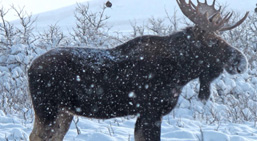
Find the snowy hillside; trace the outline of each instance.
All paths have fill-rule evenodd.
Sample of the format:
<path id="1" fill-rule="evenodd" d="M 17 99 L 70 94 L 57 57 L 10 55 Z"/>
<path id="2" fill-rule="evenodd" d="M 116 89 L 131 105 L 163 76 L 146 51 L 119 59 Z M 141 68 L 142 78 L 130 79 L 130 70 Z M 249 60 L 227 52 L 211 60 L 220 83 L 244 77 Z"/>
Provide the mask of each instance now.
<path id="1" fill-rule="evenodd" d="M 183 16 L 177 5 L 176 0 L 139 0 L 141 1 L 135 0 L 130 0 L 125 2 L 118 0 L 112 0 L 113 5 L 111 9 L 107 9 L 106 15 L 111 16 L 110 20 L 108 21 L 108 25 L 112 27 L 112 31 L 116 31 L 127 32 L 131 31 L 130 23 L 136 22 L 140 25 L 147 22 L 148 19 L 152 17 L 161 18 L 166 17 L 165 9 L 171 16 L 174 12 L 174 10 L 177 10 L 178 16 L 182 18 Z M 43 30 L 47 25 L 56 23 L 61 26 L 65 30 L 70 30 L 74 25 L 75 20 L 74 17 L 74 12 L 76 5 L 71 5 L 73 6 L 66 7 L 52 11 L 47 12 L 36 15 L 37 19 L 37 30 Z M 240 0 L 222 0 L 218 1 L 221 5 L 227 5 L 229 10 L 230 9 L 241 13 L 245 13 L 247 11 L 253 11 L 255 7 L 256 1 L 254 0 L 248 0 L 247 2 Z M 101 7 L 107 0 L 90 0 L 84 3 L 88 2 L 93 11 L 100 11 Z M 207 0 L 210 2 L 212 0 Z"/>
<path id="2" fill-rule="evenodd" d="M 164 117 L 162 124 L 161 141 L 257 141 L 257 64 L 253 48 L 257 48 L 254 44 L 255 43 L 257 34 L 256 30 L 250 33 L 246 31 L 250 30 L 250 19 L 248 23 L 234 31 L 238 35 L 243 35 L 241 41 L 236 37 L 236 42 L 228 36 L 232 33 L 223 35 L 229 42 L 245 52 L 249 60 L 249 70 L 243 74 L 232 76 L 224 72 L 220 78 L 214 81 L 212 85 L 212 95 L 209 101 L 205 104 L 198 100 L 197 95 L 199 91 L 199 85 L 198 80 L 195 80 L 184 87 L 177 106 L 171 113 Z M 84 46 L 84 43 L 78 44 L 80 38 L 76 38 L 72 44 L 69 43 L 71 39 L 65 41 L 61 44 L 57 43 L 58 39 L 62 37 L 59 33 L 51 43 L 46 43 L 44 39 L 48 40 L 46 33 L 45 36 L 28 45 L 24 45 L 22 38 L 15 39 L 14 45 L 6 47 L 1 44 L 0 49 L 0 105 L 0 141 L 27 140 L 30 133 L 33 127 L 33 114 L 30 105 L 20 108 L 20 105 L 30 103 L 30 98 L 26 92 L 27 85 L 25 85 L 26 79 L 25 71 L 33 59 L 43 53 L 55 46 L 74 45 Z M 136 23 L 138 26 L 145 25 L 149 22 L 149 18 L 167 18 L 166 10 L 171 17 L 176 9 L 177 15 L 181 22 L 183 22 L 183 16 L 177 5 L 176 0 L 131 0 L 127 1 L 119 0 L 111 0 L 113 7 L 106 9 L 105 14 L 111 17 L 105 22 L 111 29 L 107 34 L 111 36 L 117 32 L 129 36 L 121 39 L 118 43 L 133 37 L 133 29 L 131 25 Z M 105 120 L 98 120 L 79 117 L 74 118 L 69 131 L 66 135 L 64 141 L 134 141 L 134 125 L 137 117 L 128 117 Z M 58 25 L 65 36 L 69 36 L 76 24 L 76 19 L 74 15 L 77 4 L 62 8 L 34 15 L 37 19 L 33 33 L 38 34 L 48 30 L 50 25 Z M 238 12 L 242 15 L 247 11 L 254 15 L 253 11 L 256 6 L 256 0 L 247 0 L 247 2 L 240 0 L 218 0 L 222 6 L 228 4 L 228 8 Z M 92 12 L 100 12 L 106 0 L 88 0 L 89 7 Z M 12 96 L 22 100 L 21 101 L 9 100 L 7 99 Z M 105 39 L 97 39 L 97 44 L 110 38 Z M 19 21 L 13 21 L 14 25 L 19 26 Z M 180 24 L 179 30 L 186 26 L 182 24 Z M 5 111 L 6 105 L 12 107 Z M 109 45 L 117 44 L 116 40 Z M 248 29 L 244 32 L 240 32 L 242 29 Z M 1 41 L 5 41 L 1 35 Z M 2 50 L 6 51 L 3 54 Z"/>

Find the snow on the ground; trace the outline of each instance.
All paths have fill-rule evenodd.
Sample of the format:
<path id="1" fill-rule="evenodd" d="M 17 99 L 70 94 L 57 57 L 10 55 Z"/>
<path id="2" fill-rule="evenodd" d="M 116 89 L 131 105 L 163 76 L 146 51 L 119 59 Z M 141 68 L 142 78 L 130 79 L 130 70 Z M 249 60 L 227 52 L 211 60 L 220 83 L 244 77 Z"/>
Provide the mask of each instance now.
<path id="1" fill-rule="evenodd" d="M 257 126 L 252 122 L 238 123 L 220 122 L 222 123 L 207 124 L 199 119 L 194 119 L 192 116 L 192 110 L 188 108 L 183 108 L 183 104 L 180 108 L 178 108 L 163 118 L 162 125 L 162 130 L 161 137 L 162 141 L 243 141 L 252 141 L 257 140 Z M 130 0 L 125 2 L 120 0 L 111 0 L 113 6 L 111 9 L 107 9 L 107 15 L 111 16 L 111 17 L 108 23 L 112 26 L 113 31 L 129 32 L 131 29 L 130 23 L 136 21 L 140 23 L 147 22 L 147 19 L 151 17 L 166 17 L 165 8 L 168 12 L 173 13 L 175 7 L 177 8 L 179 17 L 183 15 L 179 11 L 175 0 Z M 133 134 L 136 117 L 126 117 L 122 118 L 118 118 L 106 120 L 99 120 L 84 118 L 79 118 L 78 127 L 80 131 L 79 135 L 75 124 L 76 118 L 74 118 L 69 131 L 65 137 L 66 141 L 115 141 L 134 141 L 134 136 Z M 27 140 L 33 126 L 33 119 L 29 119 L 25 121 L 15 116 L 7 115 L 0 111 L 0 141 L 10 140 Z M 71 6 L 35 15 L 38 17 L 36 24 L 37 24 L 36 31 L 43 31 L 48 25 L 56 23 L 68 32 L 74 25 L 74 11 L 76 4 Z M 221 2 L 229 4 L 229 8 L 239 10 L 243 13 L 248 10 L 251 11 L 255 8 L 256 0 L 248 0 L 247 2 L 240 0 L 227 0 Z M 89 0 L 90 7 L 94 10 L 100 9 L 105 0 Z"/>
<path id="2" fill-rule="evenodd" d="M 162 124 L 161 141 L 197 141 L 201 140 L 206 141 L 257 141 L 257 129 L 253 123 L 236 124 L 234 123 L 223 123 L 210 125 L 206 125 L 199 121 L 188 118 L 178 117 L 174 118 L 172 114 L 170 114 L 164 117 Z M 64 139 L 66 141 L 134 141 L 134 126 L 136 119 L 135 117 L 125 117 L 123 118 L 118 118 L 107 120 L 100 120 L 84 118 L 79 118 L 78 126 L 80 133 L 78 135 L 78 131 L 75 125 L 76 117 L 71 125 L 69 130 Z M 0 141 L 4 141 L 8 139 L 9 141 L 16 140 L 28 140 L 29 135 L 33 127 L 31 121 L 25 121 L 18 118 L 14 117 L 7 116 L 2 114 L 0 117 Z M 180 112 L 184 112 L 183 108 Z"/>

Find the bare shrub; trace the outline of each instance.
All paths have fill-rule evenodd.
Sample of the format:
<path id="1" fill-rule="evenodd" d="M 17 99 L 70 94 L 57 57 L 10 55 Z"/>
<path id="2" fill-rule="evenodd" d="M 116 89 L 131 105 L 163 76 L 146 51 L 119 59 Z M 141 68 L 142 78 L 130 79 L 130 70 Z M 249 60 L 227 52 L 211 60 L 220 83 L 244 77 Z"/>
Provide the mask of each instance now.
<path id="1" fill-rule="evenodd" d="M 0 45 L 0 51 L 3 51 L 10 48 L 14 43 L 15 39 L 15 37 L 18 33 L 15 29 L 13 25 L 8 21 L 5 18 L 10 9 L 5 10 L 3 7 L 0 10 L 0 16 L 1 20 L 0 29 L 0 38 L 1 36 Z"/>
<path id="2" fill-rule="evenodd" d="M 24 44 L 26 44 L 30 46 L 32 43 L 36 41 L 36 38 L 33 32 L 34 28 L 34 24 L 36 20 L 37 19 L 32 18 L 32 14 L 29 14 L 26 12 L 24 7 L 22 8 L 16 8 L 13 4 L 11 7 L 15 12 L 19 19 L 21 27 L 16 27 L 16 29 L 19 35 L 20 41 L 19 39 L 19 43 Z"/>
<path id="3" fill-rule="evenodd" d="M 24 8 L 20 9 L 16 9 L 13 5 L 11 8 L 5 11 L 3 8 L 0 11 L 0 16 L 2 23 L 0 26 L 0 38 L 2 39 L 0 42 L 0 70 L 1 68 L 0 77 L 1 84 L 0 87 L 0 92 L 1 102 L 0 109 L 6 113 L 4 114 L 14 114 L 16 113 L 20 115 L 25 119 L 31 116 L 31 107 L 30 96 L 28 95 L 27 84 L 27 77 L 26 72 L 30 63 L 32 59 L 32 44 L 36 39 L 33 33 L 33 25 L 34 21 L 31 15 L 27 14 L 24 10 Z M 9 21 L 5 20 L 6 16 L 10 10 L 13 10 L 19 18 L 20 26 L 15 26 Z"/>
<path id="4" fill-rule="evenodd" d="M 109 48 L 110 45 L 108 43 L 110 39 L 108 33 L 110 27 L 107 26 L 106 22 L 110 17 L 105 15 L 106 7 L 104 4 L 100 12 L 91 12 L 89 8 L 89 4 L 83 5 L 85 4 L 77 4 L 76 10 L 75 11 L 76 27 L 73 28 L 73 31 L 74 32 L 70 33 L 72 42 L 73 41 L 74 46 L 98 47 L 102 47 Z"/>
<path id="5" fill-rule="evenodd" d="M 64 45 L 68 44 L 65 39 L 66 39 L 66 37 L 63 32 L 62 32 L 60 27 L 56 24 L 52 25 L 50 25 L 49 24 L 48 29 L 44 30 L 43 33 L 39 33 L 38 41 L 37 46 L 45 50 L 48 50 L 55 47 L 62 46 L 66 46 Z"/>

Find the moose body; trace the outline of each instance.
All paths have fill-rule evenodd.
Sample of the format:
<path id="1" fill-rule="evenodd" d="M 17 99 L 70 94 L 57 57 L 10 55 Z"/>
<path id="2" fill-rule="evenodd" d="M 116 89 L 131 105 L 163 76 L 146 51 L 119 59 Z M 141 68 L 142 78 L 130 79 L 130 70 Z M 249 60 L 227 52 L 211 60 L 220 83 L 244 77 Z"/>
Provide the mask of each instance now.
<path id="1" fill-rule="evenodd" d="M 29 83 L 29 88 L 35 113 L 35 120 L 33 130 L 29 139 L 34 141 L 41 140 L 62 140 L 69 128 L 73 115 L 77 115 L 91 118 L 106 119 L 131 115 L 138 115 L 135 127 L 135 141 L 156 141 L 160 140 L 161 124 L 162 117 L 170 112 L 176 105 L 180 93 L 183 87 L 191 80 L 198 78 L 200 83 L 199 98 L 206 101 L 210 95 L 210 83 L 222 73 L 224 69 L 230 74 L 241 73 L 247 68 L 247 61 L 244 55 L 239 51 L 227 43 L 214 33 L 205 32 L 201 29 L 197 27 L 189 27 L 184 30 L 171 35 L 162 37 L 158 36 L 146 36 L 138 37 L 114 48 L 108 49 L 78 48 L 70 48 L 66 47 L 53 49 L 35 59 L 28 71 Z"/>

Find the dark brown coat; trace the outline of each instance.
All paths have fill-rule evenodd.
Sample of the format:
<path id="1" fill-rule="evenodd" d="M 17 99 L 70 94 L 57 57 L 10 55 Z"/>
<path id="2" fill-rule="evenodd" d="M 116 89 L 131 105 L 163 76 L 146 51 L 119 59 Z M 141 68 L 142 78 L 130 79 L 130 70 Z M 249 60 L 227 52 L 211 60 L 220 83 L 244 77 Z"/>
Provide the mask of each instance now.
<path id="1" fill-rule="evenodd" d="M 241 73 L 247 68 L 247 60 L 243 54 L 216 35 L 212 33 L 205 33 L 196 27 L 191 27 L 166 37 L 156 36 L 146 36 L 138 37 L 112 49 L 72 48 L 56 48 L 42 55 L 34 60 L 28 72 L 30 91 L 36 118 L 34 129 L 30 137 L 31 139 L 62 140 L 69 127 L 73 114 L 91 118 L 106 119 L 130 115 L 140 114 L 137 120 L 135 128 L 135 140 L 157 141 L 160 140 L 160 125 L 162 116 L 166 115 L 175 107 L 182 88 L 190 81 L 199 77 L 200 85 L 199 99 L 207 100 L 210 97 L 210 83 L 222 73 L 224 69 L 230 74 Z M 55 133 L 49 132 L 54 129 Z"/>

